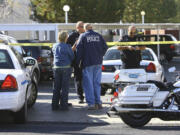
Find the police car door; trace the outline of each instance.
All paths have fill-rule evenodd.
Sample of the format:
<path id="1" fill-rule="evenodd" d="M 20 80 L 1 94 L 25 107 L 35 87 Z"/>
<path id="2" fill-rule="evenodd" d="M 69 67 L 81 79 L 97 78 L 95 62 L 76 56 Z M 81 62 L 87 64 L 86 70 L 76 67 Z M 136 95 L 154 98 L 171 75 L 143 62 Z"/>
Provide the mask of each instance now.
<path id="1" fill-rule="evenodd" d="M 15 55 L 21 68 L 21 70 L 23 73 L 22 72 L 21 83 L 21 87 L 25 90 L 27 90 L 27 86 L 31 81 L 30 73 L 30 69 L 26 67 L 25 62 L 22 55 L 16 50 L 18 49 L 16 49 L 13 47 L 11 48 Z"/>

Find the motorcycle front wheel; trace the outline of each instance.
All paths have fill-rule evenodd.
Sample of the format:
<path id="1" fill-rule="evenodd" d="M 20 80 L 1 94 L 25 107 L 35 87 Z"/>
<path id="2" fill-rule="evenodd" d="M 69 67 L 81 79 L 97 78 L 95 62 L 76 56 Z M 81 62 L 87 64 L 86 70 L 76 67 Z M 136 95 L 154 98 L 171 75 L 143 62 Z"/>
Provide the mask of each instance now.
<path id="1" fill-rule="evenodd" d="M 143 112 L 139 112 L 135 113 L 135 112 L 133 113 L 121 113 L 120 116 L 123 122 L 132 127 L 141 127 L 145 125 L 151 120 L 151 116 L 150 113 Z"/>

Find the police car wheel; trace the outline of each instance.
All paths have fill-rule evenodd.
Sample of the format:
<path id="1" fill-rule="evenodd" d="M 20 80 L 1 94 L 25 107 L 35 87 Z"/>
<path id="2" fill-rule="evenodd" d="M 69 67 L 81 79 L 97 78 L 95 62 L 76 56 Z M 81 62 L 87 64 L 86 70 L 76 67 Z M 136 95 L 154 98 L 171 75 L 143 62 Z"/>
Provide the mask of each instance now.
<path id="1" fill-rule="evenodd" d="M 37 88 L 37 84 L 33 81 L 32 80 L 31 88 L 31 92 L 29 97 L 27 101 L 27 105 L 29 109 L 30 108 L 35 104 L 37 97 L 38 89 Z"/>

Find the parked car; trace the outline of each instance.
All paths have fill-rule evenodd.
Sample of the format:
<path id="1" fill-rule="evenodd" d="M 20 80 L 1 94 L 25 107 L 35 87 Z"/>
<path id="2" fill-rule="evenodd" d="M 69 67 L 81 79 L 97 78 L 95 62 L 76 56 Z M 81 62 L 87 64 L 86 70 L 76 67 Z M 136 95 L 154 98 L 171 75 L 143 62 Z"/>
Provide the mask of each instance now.
<path id="1" fill-rule="evenodd" d="M 41 76 L 41 80 L 47 80 L 51 78 L 52 78 L 53 74 L 52 68 L 53 62 L 53 55 L 50 47 L 48 46 L 22 46 L 24 50 L 28 53 L 34 58 L 38 61 L 39 69 L 40 67 Z M 34 40 L 19 40 L 20 43 L 40 43 L 40 41 Z"/>
<path id="2" fill-rule="evenodd" d="M 178 48 L 177 50 L 178 44 L 161 44 L 160 47 L 160 59 L 161 61 L 165 60 L 170 61 L 174 58 L 173 57 L 177 55 Z M 159 35 L 159 40 L 160 41 L 177 41 L 177 40 L 173 35 L 169 34 L 165 34 L 163 35 Z M 141 35 L 141 38 L 145 41 L 157 41 L 157 37 L 158 37 L 157 35 Z M 148 45 L 146 46 L 150 48 L 154 50 L 153 51 L 157 54 L 157 45 Z"/>
<path id="3" fill-rule="evenodd" d="M 0 101 L 1 99 L 0 106 L 0 111 L 12 111 L 13 113 L 14 119 L 16 123 L 23 123 L 26 121 L 27 115 L 27 107 L 32 107 L 34 104 L 36 100 L 37 96 L 37 86 L 31 76 L 31 72 L 27 66 L 31 66 L 35 64 L 35 60 L 30 58 L 27 58 L 25 62 L 21 54 L 15 49 L 11 46 L 0 44 Z"/>
<path id="4" fill-rule="evenodd" d="M 101 88 L 101 94 L 104 95 L 109 88 L 114 89 L 113 85 L 114 81 L 114 74 L 116 70 L 121 69 L 122 63 L 121 59 L 121 55 L 122 51 L 118 50 L 117 51 L 117 46 L 115 46 L 110 48 L 109 48 L 103 58 L 102 71 Z M 152 49 L 148 48 L 144 49 L 146 50 L 142 50 L 142 60 L 140 63 L 140 68 L 145 69 L 146 72 L 148 77 L 148 80 L 165 81 L 164 72 L 164 70 L 159 61 L 156 55 L 153 51 Z"/>
<path id="5" fill-rule="evenodd" d="M 13 48 L 17 50 L 22 56 L 24 59 L 25 60 L 29 58 L 33 59 L 35 60 L 35 64 L 32 66 L 27 67 L 30 69 L 32 78 L 33 78 L 37 85 L 40 79 L 40 71 L 37 60 L 28 55 L 21 46 L 13 46 Z M 10 43 L 18 43 L 16 39 L 10 36 L 5 35 L 1 34 L 0 35 L 0 40 L 1 40 L 6 44 L 8 45 Z"/>

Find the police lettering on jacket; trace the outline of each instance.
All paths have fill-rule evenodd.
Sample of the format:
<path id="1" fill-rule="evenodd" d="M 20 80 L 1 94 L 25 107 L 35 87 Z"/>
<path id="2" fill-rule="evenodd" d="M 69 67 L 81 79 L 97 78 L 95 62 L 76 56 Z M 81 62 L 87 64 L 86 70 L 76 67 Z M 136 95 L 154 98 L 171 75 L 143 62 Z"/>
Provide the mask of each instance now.
<path id="1" fill-rule="evenodd" d="M 89 35 L 85 38 L 87 38 L 87 43 L 94 42 L 100 42 L 100 37 L 98 36 L 93 35 Z"/>

